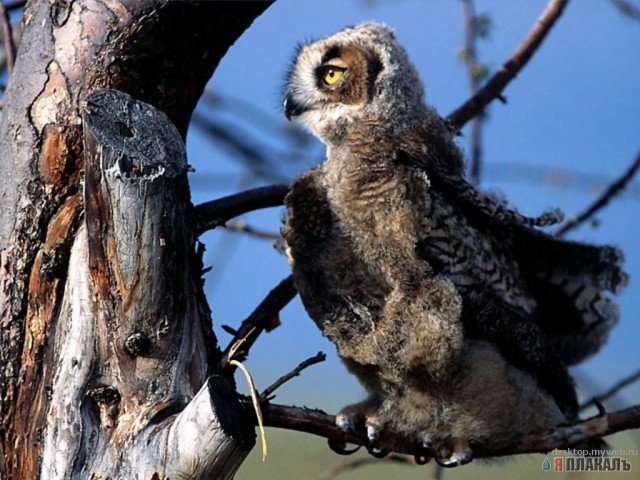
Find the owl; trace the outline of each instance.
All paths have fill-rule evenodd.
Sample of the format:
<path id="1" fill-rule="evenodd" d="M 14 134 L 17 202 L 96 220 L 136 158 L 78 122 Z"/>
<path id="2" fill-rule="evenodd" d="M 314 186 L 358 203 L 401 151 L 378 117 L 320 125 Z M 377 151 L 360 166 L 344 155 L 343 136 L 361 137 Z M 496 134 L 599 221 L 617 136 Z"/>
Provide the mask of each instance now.
<path id="1" fill-rule="evenodd" d="M 391 451 L 408 442 L 416 447 L 416 459 L 434 458 L 443 465 L 454 466 L 470 462 L 474 446 L 501 447 L 524 433 L 572 422 L 579 418 L 576 392 L 567 368 L 599 351 L 619 317 L 618 307 L 604 292 L 618 293 L 626 281 L 620 250 L 610 246 L 595 246 L 559 240 L 541 229 L 561 220 L 561 214 L 552 210 L 538 217 L 526 217 L 465 182 L 463 156 L 455 143 L 455 132 L 426 102 L 420 77 L 390 28 L 371 23 L 350 27 L 324 39 L 301 46 L 291 68 L 285 92 L 284 111 L 287 118 L 302 124 L 326 144 L 327 160 L 295 181 L 285 201 L 288 213 L 284 234 L 294 279 L 307 312 L 325 336 L 335 344 L 339 356 L 369 392 L 365 401 L 345 407 L 335 418 L 340 429 L 365 436 L 371 448 Z"/>

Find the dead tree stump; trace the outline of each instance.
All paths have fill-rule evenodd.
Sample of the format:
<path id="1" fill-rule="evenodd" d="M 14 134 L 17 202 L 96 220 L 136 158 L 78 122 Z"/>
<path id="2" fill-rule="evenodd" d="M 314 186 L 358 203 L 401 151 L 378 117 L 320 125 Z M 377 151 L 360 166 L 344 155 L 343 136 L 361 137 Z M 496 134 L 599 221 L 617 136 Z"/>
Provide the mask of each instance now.
<path id="1" fill-rule="evenodd" d="M 201 293 L 200 262 L 194 251 L 185 148 L 179 133 L 164 113 L 117 90 L 100 90 L 87 97 L 83 115 L 83 136 L 85 157 L 84 220 L 74 240 L 55 341 L 53 383 L 47 389 L 50 401 L 43 438 L 42 479 L 90 478 L 165 479 L 172 478 L 232 478 L 256 440 L 250 418 L 239 403 L 233 388 L 211 368 L 217 364 L 218 356 L 208 308 Z"/>

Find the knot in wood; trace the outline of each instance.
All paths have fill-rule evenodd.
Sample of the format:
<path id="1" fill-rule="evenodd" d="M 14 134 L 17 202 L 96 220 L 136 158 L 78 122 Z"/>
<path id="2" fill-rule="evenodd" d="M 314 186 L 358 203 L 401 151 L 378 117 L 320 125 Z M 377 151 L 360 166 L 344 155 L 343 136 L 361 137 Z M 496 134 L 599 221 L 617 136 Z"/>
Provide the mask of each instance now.
<path id="1" fill-rule="evenodd" d="M 145 333 L 141 332 L 135 332 L 128 336 L 124 343 L 125 350 L 134 357 L 144 356 L 150 351 L 151 347 L 151 341 Z"/>
<path id="2" fill-rule="evenodd" d="M 120 403 L 121 397 L 120 393 L 115 387 L 111 386 L 101 386 L 103 387 L 98 387 L 88 390 L 86 396 L 90 398 L 94 401 L 99 405 L 106 406 L 112 406 Z"/>

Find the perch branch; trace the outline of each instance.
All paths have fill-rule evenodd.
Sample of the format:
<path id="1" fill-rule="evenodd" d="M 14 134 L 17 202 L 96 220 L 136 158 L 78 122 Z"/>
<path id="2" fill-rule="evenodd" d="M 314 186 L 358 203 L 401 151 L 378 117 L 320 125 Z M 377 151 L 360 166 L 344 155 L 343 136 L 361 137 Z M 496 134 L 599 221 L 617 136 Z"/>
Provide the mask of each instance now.
<path id="1" fill-rule="evenodd" d="M 562 13 L 569 0 L 551 0 L 533 27 L 511 56 L 478 92 L 461 106 L 449 115 L 447 119 L 455 128 L 460 128 L 470 120 L 482 112 L 487 105 L 496 98 L 500 98 L 503 90 L 506 86 L 528 62 Z"/>
<path id="2" fill-rule="evenodd" d="M 608 204 L 611 199 L 626 187 L 629 182 L 637 172 L 640 167 L 640 150 L 634 160 L 622 176 L 612 183 L 602 194 L 597 200 L 580 214 L 567 220 L 564 225 L 560 227 L 556 233 L 556 236 L 561 236 L 583 223 Z"/>
<path id="3" fill-rule="evenodd" d="M 322 352 L 318 352 L 316 355 L 300 363 L 295 369 L 276 380 L 273 384 L 264 390 L 260 396 L 261 400 L 268 400 L 275 390 L 277 389 L 285 383 L 295 377 L 300 375 L 303 370 L 315 364 L 320 363 L 326 360 L 326 354 Z"/>
<path id="4" fill-rule="evenodd" d="M 297 293 L 291 275 L 280 282 L 242 323 L 233 339 L 223 353 L 221 366 L 223 373 L 228 374 L 232 373 L 235 367 L 229 362 L 232 358 L 239 361 L 246 359 L 249 350 L 263 331 L 268 328 L 274 318 L 278 316 L 279 312 L 294 298 Z M 241 349 L 236 348 L 241 342 Z"/>
<path id="5" fill-rule="evenodd" d="M 600 403 L 610 398 L 623 389 L 632 384 L 640 380 L 640 369 L 635 372 L 621 380 L 614 385 L 608 390 L 603 393 L 598 395 L 589 401 L 584 403 L 580 406 L 580 410 L 583 410 L 594 404 Z"/>
<path id="6" fill-rule="evenodd" d="M 486 458 L 535 453 L 545 453 L 557 448 L 565 448 L 587 439 L 595 437 L 602 437 L 627 430 L 640 428 L 640 404 L 628 408 L 601 416 L 597 416 L 568 425 L 545 431 L 525 434 L 515 441 L 501 448 L 490 448 L 476 447 L 473 452 L 475 458 Z M 335 425 L 335 417 L 318 410 L 272 404 L 264 404 L 262 408 L 263 418 L 265 426 L 280 428 L 308 433 L 323 437 L 338 443 L 348 443 L 365 446 L 367 442 L 366 438 L 345 433 Z M 414 446 L 410 439 L 398 439 L 397 444 L 403 446 L 394 453 L 413 455 Z"/>
<path id="7" fill-rule="evenodd" d="M 5 48 L 7 59 L 7 67 L 9 78 L 12 72 L 15 61 L 15 45 L 13 39 L 12 28 L 8 12 L 3 3 L 0 0 L 0 20 L 3 36 L 3 41 Z"/>
<path id="8" fill-rule="evenodd" d="M 194 211 L 196 222 L 195 232 L 198 237 L 206 231 L 217 227 L 226 223 L 229 219 L 248 212 L 260 209 L 274 207 L 282 205 L 285 196 L 288 191 L 289 187 L 283 184 L 278 184 L 264 187 L 260 187 L 241 192 L 195 206 Z"/>

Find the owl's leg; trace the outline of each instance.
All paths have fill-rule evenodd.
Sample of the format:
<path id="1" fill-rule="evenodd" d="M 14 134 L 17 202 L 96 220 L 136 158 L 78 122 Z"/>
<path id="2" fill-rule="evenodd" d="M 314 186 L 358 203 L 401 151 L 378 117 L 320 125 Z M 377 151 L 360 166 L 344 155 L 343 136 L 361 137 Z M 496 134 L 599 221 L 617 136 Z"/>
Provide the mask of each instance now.
<path id="1" fill-rule="evenodd" d="M 391 382 L 401 385 L 406 379 L 406 375 L 420 372 L 435 381 L 447 381 L 458 362 L 464 336 L 462 324 L 460 320 L 461 304 L 460 297 L 454 285 L 445 278 L 432 278 L 423 281 L 421 285 L 411 289 L 405 288 L 397 288 L 389 295 L 382 319 L 376 327 L 376 332 L 381 338 L 376 342 L 383 347 L 379 362 L 384 362 L 382 370 Z"/>

